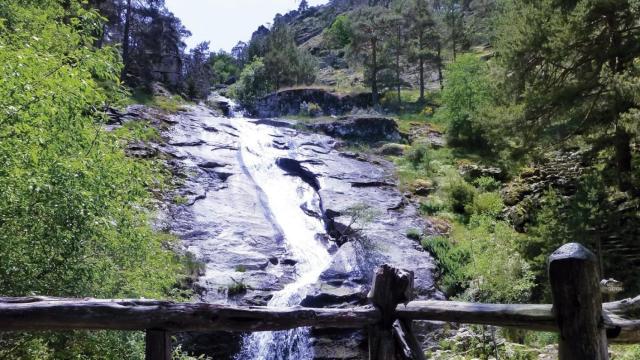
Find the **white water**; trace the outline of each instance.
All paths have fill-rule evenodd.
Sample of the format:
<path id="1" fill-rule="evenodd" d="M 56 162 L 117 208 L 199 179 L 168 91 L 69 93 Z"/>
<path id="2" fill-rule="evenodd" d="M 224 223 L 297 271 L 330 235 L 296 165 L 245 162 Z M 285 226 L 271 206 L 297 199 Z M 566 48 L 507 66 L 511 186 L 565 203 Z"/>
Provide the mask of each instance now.
<path id="1" fill-rule="evenodd" d="M 318 235 L 326 232 L 322 220 L 307 215 L 301 208 L 302 204 L 320 214 L 320 198 L 313 188 L 298 177 L 288 175 L 276 165 L 276 160 L 281 157 L 295 158 L 295 148 L 290 144 L 291 150 L 279 150 L 272 146 L 274 135 L 280 136 L 278 128 L 251 123 L 248 119 L 238 118 L 234 124 L 240 131 L 241 160 L 246 170 L 265 195 L 270 213 L 283 233 L 287 248 L 292 258 L 298 262 L 295 266 L 296 279 L 282 290 L 275 293 L 267 305 L 274 307 L 285 307 L 298 305 L 305 296 L 309 286 L 317 281 L 322 271 L 326 269 L 331 259 L 326 247 L 318 241 Z M 289 331 L 269 332 L 259 332 L 246 336 L 243 341 L 243 350 L 237 355 L 236 360 L 258 360 L 313 359 L 313 352 L 309 342 L 309 328 L 302 328 Z"/>

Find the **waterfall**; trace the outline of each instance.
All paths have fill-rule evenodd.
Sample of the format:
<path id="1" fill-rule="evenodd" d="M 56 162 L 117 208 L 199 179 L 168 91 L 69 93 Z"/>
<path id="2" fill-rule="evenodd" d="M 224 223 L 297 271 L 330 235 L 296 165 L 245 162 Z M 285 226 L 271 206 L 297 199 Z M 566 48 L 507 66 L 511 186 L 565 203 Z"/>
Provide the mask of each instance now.
<path id="1" fill-rule="evenodd" d="M 302 208 L 311 209 L 320 214 L 320 199 L 315 189 L 298 177 L 289 175 L 277 166 L 277 160 L 282 157 L 295 158 L 295 145 L 289 140 L 289 150 L 284 150 L 273 147 L 274 137 L 283 138 L 279 129 L 264 125 L 258 125 L 238 116 L 236 125 L 240 131 L 241 161 L 246 171 L 264 194 L 270 211 L 274 220 L 283 233 L 288 252 L 296 262 L 295 281 L 274 294 L 268 305 L 274 307 L 286 307 L 299 305 L 308 290 L 309 285 L 316 283 L 320 275 L 329 265 L 331 258 L 326 247 L 318 240 L 318 236 L 325 233 L 325 228 L 322 220 L 308 215 Z M 243 341 L 242 351 L 236 356 L 236 360 L 258 360 L 313 359 L 313 353 L 309 341 L 309 328 L 301 328 L 288 331 L 254 333 L 246 336 Z"/>

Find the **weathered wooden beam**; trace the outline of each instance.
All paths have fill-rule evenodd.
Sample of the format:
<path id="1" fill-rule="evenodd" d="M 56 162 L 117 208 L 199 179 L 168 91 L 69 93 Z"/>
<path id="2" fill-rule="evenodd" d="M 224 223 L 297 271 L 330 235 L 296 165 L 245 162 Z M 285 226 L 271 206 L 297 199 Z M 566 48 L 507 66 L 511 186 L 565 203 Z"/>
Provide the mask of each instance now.
<path id="1" fill-rule="evenodd" d="M 558 331 L 551 305 L 517 304 L 485 304 L 449 301 L 426 300 L 428 301 L 413 301 L 405 305 L 401 303 L 396 309 L 397 316 L 401 319 L 424 320 L 486 325 L 517 328 L 540 331 Z"/>
<path id="2" fill-rule="evenodd" d="M 402 360 L 426 360 L 424 353 L 412 330 L 410 321 L 402 320 L 396 320 L 393 325 L 393 333 L 398 349 L 399 358 Z"/>
<path id="3" fill-rule="evenodd" d="M 608 360 L 608 348 L 603 317 L 603 310 L 596 256 L 583 246 L 577 243 L 571 243 L 563 246 L 554 252 L 549 258 L 549 278 L 553 301 L 553 311 L 560 331 L 559 350 L 559 360 Z"/>
<path id="4" fill-rule="evenodd" d="M 285 330 L 299 327 L 332 328 L 362 328 L 379 322 L 381 318 L 380 311 L 372 307 L 359 307 L 348 309 L 319 309 L 295 307 L 287 308 L 255 307 L 243 307 L 198 303 L 179 303 L 156 301 L 123 300 L 115 301 L 86 299 L 82 300 L 66 300 L 45 298 L 13 299 L 0 299 L 0 331 L 80 330 L 134 330 L 161 329 L 169 331 L 235 331 L 244 332 Z"/>
<path id="5" fill-rule="evenodd" d="M 392 333 L 392 326 L 395 319 L 395 310 L 398 304 L 407 302 L 411 300 L 413 289 L 413 273 L 405 270 L 399 270 L 385 264 L 380 267 L 375 271 L 373 284 L 368 297 L 370 301 L 381 313 L 381 321 L 373 325 L 368 328 L 369 354 L 369 360 L 396 360 L 396 355 L 395 343 Z"/>
<path id="6" fill-rule="evenodd" d="M 162 330 L 155 330 L 151 329 L 146 331 L 145 342 L 145 360 L 171 360 L 172 356 L 172 347 L 170 334 L 166 331 Z"/>

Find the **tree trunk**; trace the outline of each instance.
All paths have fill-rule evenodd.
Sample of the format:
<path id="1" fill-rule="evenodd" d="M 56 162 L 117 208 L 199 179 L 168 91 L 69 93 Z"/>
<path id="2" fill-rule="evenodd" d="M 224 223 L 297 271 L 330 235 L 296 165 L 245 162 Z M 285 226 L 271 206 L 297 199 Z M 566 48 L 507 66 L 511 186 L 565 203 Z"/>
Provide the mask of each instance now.
<path id="1" fill-rule="evenodd" d="M 631 137 L 623 128 L 617 128 L 614 141 L 615 153 L 615 163 L 618 175 L 620 190 L 627 191 L 630 186 L 628 176 L 632 168 Z"/>
<path id="2" fill-rule="evenodd" d="M 401 95 L 401 71 L 400 66 L 401 44 L 401 26 L 398 26 L 397 31 L 397 38 L 396 61 L 396 79 L 398 107 L 400 108 L 402 104 Z"/>
<path id="3" fill-rule="evenodd" d="M 441 91 L 444 88 L 443 78 L 442 63 L 441 48 L 441 44 L 438 40 L 437 47 L 437 60 L 438 74 L 438 78 Z"/>
<path id="4" fill-rule="evenodd" d="M 376 40 L 371 42 L 372 48 L 372 70 L 371 68 L 372 74 L 371 84 L 372 94 L 372 105 L 377 108 L 379 100 L 378 92 L 377 75 L 378 71 L 377 56 L 377 44 Z"/>
<path id="5" fill-rule="evenodd" d="M 425 99 L 425 94 L 424 73 L 424 59 L 421 57 L 419 61 L 419 70 L 420 94 L 419 101 L 424 103 Z"/>
<path id="6" fill-rule="evenodd" d="M 130 33 L 132 13 L 132 0 L 127 0 L 126 14 L 123 34 L 122 45 L 122 52 L 123 64 L 124 66 L 122 72 L 121 78 L 124 82 L 128 71 L 129 60 L 130 44 Z"/>

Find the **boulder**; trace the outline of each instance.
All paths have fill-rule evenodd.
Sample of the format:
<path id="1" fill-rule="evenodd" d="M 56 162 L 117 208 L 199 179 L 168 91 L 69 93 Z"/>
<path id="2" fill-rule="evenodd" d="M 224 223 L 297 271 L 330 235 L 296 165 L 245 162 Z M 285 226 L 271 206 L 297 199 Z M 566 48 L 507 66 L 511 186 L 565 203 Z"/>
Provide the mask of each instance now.
<path id="1" fill-rule="evenodd" d="M 404 155 L 404 152 L 409 148 L 407 145 L 395 143 L 389 143 L 381 146 L 376 152 L 381 155 L 396 156 L 400 156 Z"/>
<path id="2" fill-rule="evenodd" d="M 342 138 L 352 140 L 357 140 L 369 142 L 373 142 L 382 140 L 391 141 L 399 141 L 402 139 L 398 129 L 397 123 L 393 119 L 380 116 L 347 116 L 335 120 L 318 122 L 307 126 L 310 130 L 321 132 L 329 136 Z"/>
<path id="3" fill-rule="evenodd" d="M 250 114 L 256 117 L 276 117 L 301 114 L 300 113 L 305 104 L 316 104 L 321 110 L 321 115 L 329 116 L 332 115 L 343 115 L 348 113 L 357 108 L 367 108 L 371 106 L 371 96 L 369 93 L 351 94 L 342 94 L 334 93 L 322 88 L 301 88 L 295 89 L 282 90 L 259 99 L 249 110 Z"/>

